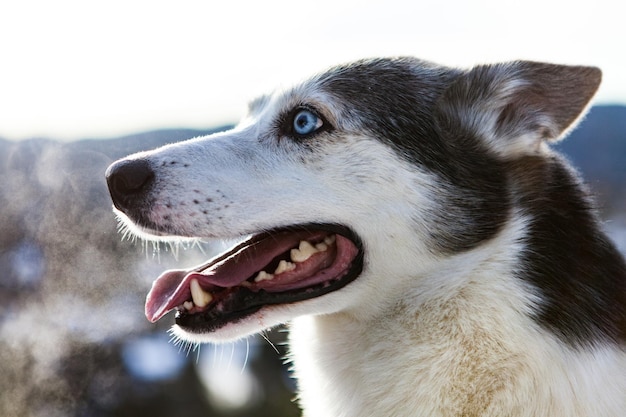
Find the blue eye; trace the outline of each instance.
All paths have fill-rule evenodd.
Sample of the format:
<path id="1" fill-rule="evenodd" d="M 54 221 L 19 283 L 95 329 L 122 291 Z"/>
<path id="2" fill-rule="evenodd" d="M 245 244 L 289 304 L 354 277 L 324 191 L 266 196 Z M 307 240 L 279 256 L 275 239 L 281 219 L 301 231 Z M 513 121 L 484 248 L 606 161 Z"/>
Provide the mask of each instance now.
<path id="1" fill-rule="evenodd" d="M 322 119 L 313 112 L 306 109 L 302 109 L 296 113 L 293 119 L 293 131 L 298 135 L 302 136 L 311 134 L 317 130 L 322 127 L 323 123 Z"/>

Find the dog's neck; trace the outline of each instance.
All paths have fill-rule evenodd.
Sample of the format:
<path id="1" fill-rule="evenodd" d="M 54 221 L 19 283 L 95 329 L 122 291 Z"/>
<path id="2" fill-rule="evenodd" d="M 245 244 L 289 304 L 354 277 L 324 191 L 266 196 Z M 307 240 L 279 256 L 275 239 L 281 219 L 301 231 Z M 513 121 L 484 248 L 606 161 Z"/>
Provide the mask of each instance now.
<path id="1" fill-rule="evenodd" d="M 417 410 L 427 404 L 437 404 L 440 410 L 424 410 L 423 415 L 437 415 L 444 410 L 464 410 L 471 414 L 487 406 L 491 399 L 491 392 L 474 391 L 472 387 L 490 387 L 494 390 L 504 382 L 505 366 L 515 367 L 515 357 L 524 337 L 512 329 L 533 329 L 533 322 L 516 312 L 530 301 L 523 299 L 528 292 L 515 288 L 516 280 L 502 278 L 503 274 L 512 273 L 502 269 L 513 262 L 502 262 L 509 255 L 504 240 L 513 240 L 514 229 L 504 232 L 487 246 L 458 258 L 442 261 L 441 268 L 430 276 L 413 277 L 412 288 L 396 289 L 404 295 L 380 309 L 386 297 L 370 301 L 378 314 L 363 319 L 361 315 L 347 313 L 301 318 L 292 323 L 291 345 L 295 369 L 305 410 L 323 407 L 310 415 L 342 415 L 342 409 L 352 409 L 347 415 L 399 415 L 398 410 Z M 327 391 L 322 381 L 333 381 L 331 391 Z M 407 399 L 412 399 L 412 405 L 404 403 Z M 443 399 L 433 403 L 432 398 Z"/>

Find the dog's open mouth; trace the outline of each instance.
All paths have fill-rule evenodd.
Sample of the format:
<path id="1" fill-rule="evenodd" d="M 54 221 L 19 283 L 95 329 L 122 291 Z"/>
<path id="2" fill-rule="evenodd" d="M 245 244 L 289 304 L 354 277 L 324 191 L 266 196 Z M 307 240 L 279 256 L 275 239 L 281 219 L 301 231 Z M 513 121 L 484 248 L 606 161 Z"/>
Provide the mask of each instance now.
<path id="1" fill-rule="evenodd" d="M 363 265 L 363 249 L 359 238 L 348 228 L 335 225 L 307 225 L 282 228 L 256 235 L 203 265 L 187 270 L 171 270 L 164 273 L 155 281 L 147 297 L 145 311 L 148 319 L 154 323 L 172 310 L 177 310 L 176 324 L 190 332 L 209 332 L 254 313 L 268 305 L 287 304 L 320 296 L 341 288 L 353 280 L 361 273 Z"/>

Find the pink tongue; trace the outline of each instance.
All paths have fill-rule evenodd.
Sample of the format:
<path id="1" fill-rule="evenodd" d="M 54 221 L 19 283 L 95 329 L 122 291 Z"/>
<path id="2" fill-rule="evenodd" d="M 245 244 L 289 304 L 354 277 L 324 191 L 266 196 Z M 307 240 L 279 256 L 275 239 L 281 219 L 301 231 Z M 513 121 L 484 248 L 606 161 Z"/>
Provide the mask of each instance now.
<path id="1" fill-rule="evenodd" d="M 165 272 L 154 281 L 151 289 L 147 296 L 145 306 L 145 314 L 149 321 L 156 322 L 168 312 L 175 307 L 185 302 L 190 296 L 190 290 L 184 278 L 189 272 L 185 270 L 170 270 Z"/>
<path id="2" fill-rule="evenodd" d="M 225 288 L 239 285 L 272 261 L 277 256 L 297 246 L 300 240 L 307 239 L 314 239 L 318 237 L 308 233 L 281 232 L 248 245 L 245 243 L 235 248 L 226 256 L 218 257 L 204 265 L 186 270 L 170 270 L 165 272 L 155 280 L 150 291 L 147 296 L 145 307 L 145 315 L 151 322 L 155 322 L 176 307 L 190 299 L 190 281 L 195 278 L 204 289 L 213 286 Z M 320 233 L 316 235 L 325 236 Z"/>

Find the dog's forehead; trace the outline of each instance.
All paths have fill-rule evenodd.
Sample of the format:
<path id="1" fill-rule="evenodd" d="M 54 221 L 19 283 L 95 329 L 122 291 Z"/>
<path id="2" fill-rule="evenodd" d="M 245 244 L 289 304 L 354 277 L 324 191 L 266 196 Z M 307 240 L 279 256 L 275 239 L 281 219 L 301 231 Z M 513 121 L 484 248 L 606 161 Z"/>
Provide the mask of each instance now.
<path id="1" fill-rule="evenodd" d="M 338 122 L 335 116 L 340 113 L 336 98 L 322 88 L 316 78 L 309 78 L 311 79 L 290 86 L 277 89 L 272 92 L 256 97 L 248 103 L 248 111 L 245 120 L 254 123 L 268 124 L 272 125 L 272 121 L 278 119 L 293 109 L 302 106 L 315 108 L 327 118 L 333 122 Z"/>
<path id="2" fill-rule="evenodd" d="M 425 86 L 430 79 L 448 71 L 448 68 L 412 57 L 399 57 L 395 58 L 379 58 L 365 59 L 346 64 L 335 66 L 311 79 L 323 89 L 338 90 L 342 92 L 350 91 L 360 94 L 372 93 L 375 88 L 385 87 L 390 90 L 420 80 Z"/>
<path id="3" fill-rule="evenodd" d="M 449 68 L 411 57 L 399 57 L 397 58 L 379 58 L 365 59 L 332 67 L 292 86 L 276 90 L 272 93 L 257 97 L 249 103 L 248 115 L 253 117 L 263 114 L 285 112 L 296 106 L 309 104 L 314 106 L 318 105 L 321 109 L 337 115 L 348 110 L 353 118 L 358 113 L 372 117 L 380 110 L 388 111 L 399 108 L 399 99 L 405 106 L 409 101 L 412 106 L 425 106 L 431 103 L 431 98 L 439 93 L 443 82 L 451 72 Z"/>

